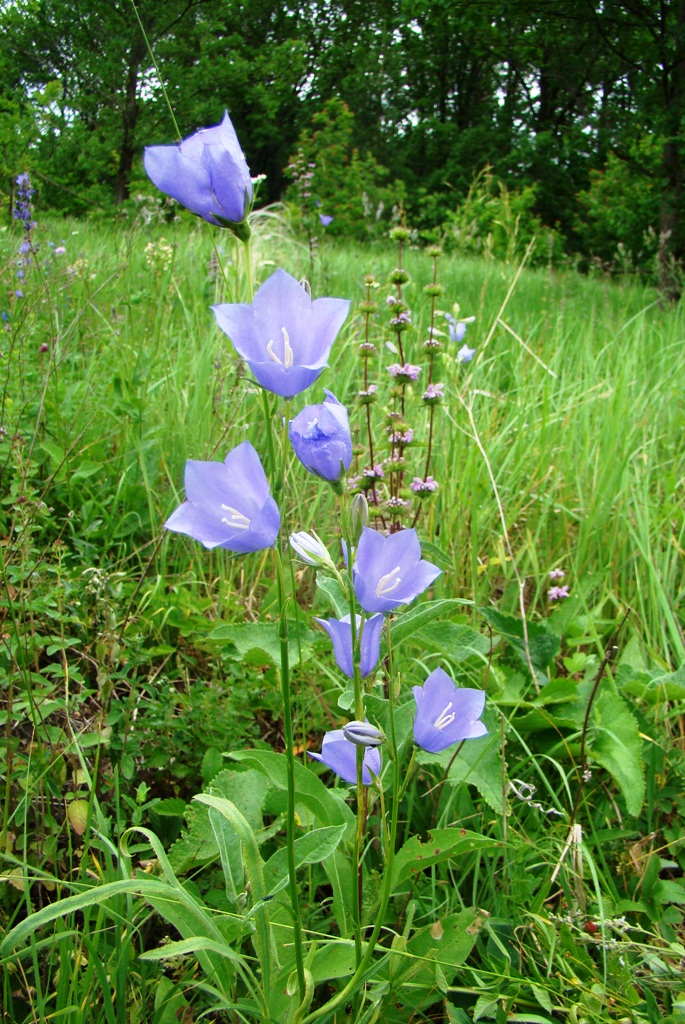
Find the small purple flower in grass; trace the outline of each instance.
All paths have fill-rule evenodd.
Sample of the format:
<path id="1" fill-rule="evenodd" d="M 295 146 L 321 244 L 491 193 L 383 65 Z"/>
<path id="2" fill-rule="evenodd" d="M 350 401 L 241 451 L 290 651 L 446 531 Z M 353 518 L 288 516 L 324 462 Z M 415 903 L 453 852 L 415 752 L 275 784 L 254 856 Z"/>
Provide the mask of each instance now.
<path id="1" fill-rule="evenodd" d="M 440 402 L 444 397 L 444 383 L 429 383 L 425 392 L 422 397 L 423 402 L 430 405 Z"/>
<path id="2" fill-rule="evenodd" d="M 476 350 L 468 347 L 465 343 L 457 353 L 456 358 L 458 362 L 470 362 L 475 354 Z"/>
<path id="3" fill-rule="evenodd" d="M 386 537 L 379 532 L 367 527 L 362 532 L 357 549 L 353 572 L 355 593 L 362 608 L 369 613 L 389 612 L 402 605 L 410 602 L 425 590 L 441 574 L 441 570 L 431 563 L 422 559 L 418 537 L 414 528 L 403 530 Z"/>
<path id="4" fill-rule="evenodd" d="M 320 298 L 313 301 L 296 279 L 279 267 L 260 287 L 251 304 L 223 304 L 212 307 L 219 327 L 228 335 L 236 350 L 249 366 L 256 379 L 265 389 L 285 398 L 291 398 L 309 387 L 322 373 L 335 338 L 347 316 L 350 300 L 331 298 Z"/>
<path id="5" fill-rule="evenodd" d="M 306 407 L 289 423 L 289 436 L 297 458 L 309 472 L 331 483 L 336 483 L 350 466 L 352 459 L 352 443 L 347 411 L 331 392 L 324 388 L 326 397 L 323 403 Z"/>
<path id="6" fill-rule="evenodd" d="M 61 245 L 56 247 L 55 246 L 54 253 L 56 255 L 63 255 L 67 252 L 65 246 Z"/>
<path id="7" fill-rule="evenodd" d="M 563 586 L 554 586 L 549 589 L 548 594 L 548 598 L 552 601 L 564 599 L 570 597 L 568 584 Z"/>
<path id="8" fill-rule="evenodd" d="M 280 516 L 277 504 L 270 495 L 268 482 L 257 453 L 249 442 L 245 441 L 229 452 L 223 463 L 219 462 L 190 460 L 186 462 L 185 475 L 186 500 L 171 515 L 164 525 L 166 529 L 188 535 L 210 549 L 221 547 L 241 554 L 254 552 L 272 546 L 276 540 L 280 525 Z"/>
<path id="9" fill-rule="evenodd" d="M 210 223 L 233 229 L 241 223 L 240 237 L 249 237 L 249 230 L 244 222 L 251 202 L 253 193 L 250 172 L 227 111 L 221 124 L 199 131 L 177 144 L 146 147 L 144 153 L 144 163 L 147 174 L 159 189 L 176 200 L 192 212 Z"/>
<path id="10" fill-rule="evenodd" d="M 334 218 L 333 216 L 327 215 L 320 213 L 319 217 L 322 227 L 326 227 L 330 225 Z"/>
<path id="11" fill-rule="evenodd" d="M 549 578 L 553 580 L 559 579 L 563 579 L 565 576 L 565 572 L 560 568 L 555 568 L 549 572 Z"/>
<path id="12" fill-rule="evenodd" d="M 326 733 L 323 740 L 321 754 L 308 751 L 309 756 L 323 763 L 337 774 L 347 783 L 355 784 L 357 780 L 357 745 L 346 738 L 343 729 Z M 379 776 L 381 768 L 381 756 L 379 750 L 374 747 L 366 747 L 363 760 L 362 781 L 364 785 L 370 785 L 372 781 L 372 775 Z"/>
<path id="13" fill-rule="evenodd" d="M 417 707 L 414 725 L 414 739 L 416 744 L 430 753 L 436 753 L 462 740 L 480 737 L 488 733 L 485 725 L 479 720 L 484 708 L 485 691 L 468 688 L 457 688 L 451 679 L 442 669 L 438 668 L 429 675 L 424 685 L 412 687 Z"/>
<path id="14" fill-rule="evenodd" d="M 431 476 L 427 476 L 425 480 L 420 477 L 415 477 L 409 486 L 412 491 L 420 496 L 424 496 L 437 490 L 439 486 L 438 482 Z"/>
<path id="15" fill-rule="evenodd" d="M 419 375 L 422 367 L 407 363 L 403 365 L 397 364 L 393 364 L 387 367 L 389 373 L 396 379 L 398 383 L 407 383 L 418 380 Z"/>
<path id="16" fill-rule="evenodd" d="M 336 662 L 343 673 L 350 678 L 354 677 L 351 618 L 349 614 L 340 619 L 315 619 L 327 632 L 332 642 Z M 384 619 L 383 614 L 377 614 L 364 621 L 361 634 L 360 673 L 362 677 L 369 675 L 375 668 L 379 659 L 381 637 Z M 357 632 L 360 628 L 361 616 L 356 617 Z"/>

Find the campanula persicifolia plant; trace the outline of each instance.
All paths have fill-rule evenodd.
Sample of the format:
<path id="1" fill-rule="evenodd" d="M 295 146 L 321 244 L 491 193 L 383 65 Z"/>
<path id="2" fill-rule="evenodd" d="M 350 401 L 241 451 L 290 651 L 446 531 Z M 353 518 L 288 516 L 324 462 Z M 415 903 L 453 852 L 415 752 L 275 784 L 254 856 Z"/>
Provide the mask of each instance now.
<path id="1" fill-rule="evenodd" d="M 280 613 L 280 672 L 283 707 L 287 803 L 286 852 L 292 936 L 293 985 L 300 1018 L 312 1007 L 313 992 L 302 922 L 297 865 L 297 793 L 293 747 L 293 710 L 287 616 L 289 600 L 282 558 L 291 550 L 336 587 L 341 603 L 335 617 L 316 619 L 331 639 L 336 664 L 348 684 L 354 719 L 325 734 L 320 753 L 309 753 L 356 791 L 356 827 L 347 855 L 355 892 L 347 902 L 350 920 L 340 919 L 341 934 L 352 938 L 355 953 L 352 978 L 306 1020 L 316 1020 L 348 997 L 359 1008 L 363 999 L 362 978 L 373 957 L 390 897 L 400 798 L 409 777 L 403 769 L 396 708 L 401 670 L 393 666 L 390 619 L 434 584 L 442 570 L 423 558 L 415 529 L 401 529 L 397 510 L 402 484 L 392 470 L 388 512 L 392 533 L 368 527 L 369 503 L 359 494 L 351 504 L 343 482 L 352 462 L 352 441 L 347 408 L 326 388 L 323 402 L 306 405 L 290 417 L 290 403 L 323 375 L 331 348 L 349 313 L 348 300 L 315 297 L 281 267 L 264 282 L 249 302 L 212 306 L 216 320 L 260 388 L 271 489 L 255 448 L 246 440 L 228 453 L 223 463 L 189 461 L 186 466 L 186 501 L 166 520 L 166 529 L 187 534 L 206 546 L 246 554 L 273 547 Z M 153 147 L 146 151 L 146 168 L 156 182 L 208 221 L 232 227 L 245 220 L 248 196 L 241 152 L 227 117 L 219 128 L 199 132 L 177 147 Z M 415 691 L 414 742 L 430 753 L 486 731 L 479 719 L 485 697 L 479 691 L 461 690 L 438 668 Z M 280 424 L 283 420 L 297 461 L 323 484 L 332 484 L 338 496 L 345 565 L 338 569 L 327 545 L 317 533 L 293 532 L 289 546 L 281 542 L 280 527 L 287 510 L 290 460 Z M 396 422 L 406 414 L 407 385 L 418 380 L 423 368 L 407 361 L 402 336 L 412 325 L 412 314 L 403 301 L 402 244 L 408 236 L 400 231 L 400 267 L 393 278 L 397 290 L 389 303 L 400 362 L 387 368 L 394 380 L 390 462 L 400 462 L 414 432 L 407 424 Z M 380 819 L 386 858 L 379 908 L 370 937 L 364 934 L 363 920 L 365 839 L 371 808 L 388 788 L 389 816 Z M 368 718 L 367 694 L 380 665 L 384 630 L 386 634 L 383 668 L 387 707 L 386 731 Z M 253 943 L 265 978 L 274 969 L 267 951 L 272 945 L 266 913 L 259 912 L 264 934 Z M 292 167 L 307 207 L 314 206 L 311 188 L 315 168 Z M 220 166 L 227 177 L 221 182 L 222 211 L 219 216 L 213 176 Z M 432 384 L 433 354 L 431 350 L 426 381 L 437 401 L 442 386 Z M 213 805 L 235 824 L 237 811 L 215 801 Z M 429 457 L 421 487 L 430 492 Z M 378 507 L 377 493 L 372 481 L 373 502 Z M 331 217 L 321 212 L 321 225 Z M 434 288 L 431 326 L 434 330 Z M 237 236 L 248 237 L 247 226 Z M 365 376 L 365 391 L 373 393 Z"/>
<path id="2" fill-rule="evenodd" d="M 217 559 L 251 558 L 272 569 L 276 618 L 241 624 L 268 647 L 280 688 L 283 753 L 261 747 L 232 753 L 276 795 L 268 835 L 255 824 L 255 784 L 228 791 L 219 787 L 197 796 L 207 812 L 224 874 L 231 915 L 218 916 L 177 880 L 158 838 L 134 820 L 134 829 L 151 845 L 160 868 L 159 878 L 122 877 L 118 888 L 148 898 L 181 936 L 161 951 L 196 956 L 207 993 L 223 1007 L 238 1008 L 241 1017 L 288 1024 L 322 1024 L 340 1011 L 356 1022 L 368 1017 L 369 980 L 384 970 L 388 949 L 385 940 L 392 926 L 391 901 L 403 866 L 420 863 L 414 848 L 422 837 L 400 834 L 401 806 L 409 786 L 424 787 L 417 760 L 483 734 L 484 693 L 456 685 L 439 666 L 429 673 L 421 660 L 405 661 L 395 629 L 416 601 L 441 582 L 442 570 L 422 555 L 418 530 L 404 527 L 392 505 L 386 518 L 371 519 L 368 498 L 350 494 L 345 481 L 353 459 L 352 435 L 344 396 L 324 388 L 322 402 L 299 397 L 325 374 L 331 349 L 344 329 L 351 302 L 339 297 L 317 296 L 280 267 L 252 294 L 251 279 L 246 280 L 247 301 L 219 304 L 207 309 L 243 364 L 247 403 L 256 390 L 258 404 L 249 418 L 250 439 L 231 437 L 217 458 L 185 462 L 185 499 L 168 513 L 163 529 L 195 540 Z M 220 125 L 199 131 L 176 145 L 148 147 L 144 165 L 153 182 L 213 227 L 229 228 L 239 245 L 249 245 L 250 175 L 228 114 Z M 294 729 L 304 704 L 291 661 L 312 641 L 304 624 L 310 612 L 298 604 L 297 574 L 313 570 L 332 608 L 329 617 L 311 617 L 319 632 L 318 657 L 333 648 L 326 667 L 338 693 L 338 706 L 327 709 L 332 728 L 297 755 Z M 399 353 L 391 368 L 393 410 L 400 416 L 408 410 L 409 388 L 426 369 L 412 362 L 403 337 L 414 326 L 397 273 L 392 329 Z M 314 865 L 328 873 L 333 917 L 329 933 L 315 938 L 317 897 L 306 899 L 308 867 Z M 306 487 L 318 508 L 316 488 L 326 488 L 336 502 L 335 515 L 310 532 L 291 520 Z M 337 945 L 345 958 L 344 970 L 329 974 L 316 951 Z M 410 442 L 410 426 L 393 422 L 392 458 L 398 459 Z M 422 623 L 439 618 L 446 601 L 436 598 L 420 611 Z M 390 489 L 388 501 L 401 499 L 402 484 L 385 460 Z M 464 829 L 447 828 L 447 850 L 471 834 Z M 276 848 L 267 858 L 264 841 Z"/>

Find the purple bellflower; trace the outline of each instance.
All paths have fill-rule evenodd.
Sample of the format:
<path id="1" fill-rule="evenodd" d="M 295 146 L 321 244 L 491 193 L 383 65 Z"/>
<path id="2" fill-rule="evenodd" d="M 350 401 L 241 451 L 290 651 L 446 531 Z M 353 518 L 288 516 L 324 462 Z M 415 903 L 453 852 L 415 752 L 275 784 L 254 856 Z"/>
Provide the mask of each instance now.
<path id="1" fill-rule="evenodd" d="M 461 363 L 470 362 L 475 354 L 476 350 L 469 348 L 465 343 L 457 353 L 456 357 L 457 361 Z"/>
<path id="2" fill-rule="evenodd" d="M 308 388 L 323 372 L 332 344 L 348 313 L 350 302 L 342 299 L 320 298 L 313 301 L 296 279 L 280 268 L 260 286 L 251 304 L 223 304 L 212 307 L 219 327 L 227 334 L 241 358 L 248 364 L 257 381 L 266 389 L 285 398 L 290 398 Z"/>
<path id="3" fill-rule="evenodd" d="M 166 529 L 188 535 L 210 549 L 221 547 L 241 554 L 254 552 L 272 546 L 276 540 L 280 526 L 280 516 L 277 504 L 270 495 L 268 482 L 257 453 L 249 442 L 245 441 L 229 452 L 223 463 L 218 462 L 190 460 L 186 462 L 185 477 L 186 500 L 171 515 L 164 525 Z"/>
<path id="4" fill-rule="evenodd" d="M 351 618 L 349 614 L 340 619 L 315 619 L 327 632 L 332 642 L 336 661 L 343 674 L 354 679 Z M 383 614 L 375 614 L 364 622 L 361 635 L 360 672 L 362 677 L 369 675 L 375 668 L 379 659 L 381 637 L 384 619 Z M 357 616 L 357 631 L 360 626 L 361 616 Z"/>
<path id="5" fill-rule="evenodd" d="M 195 214 L 212 224 L 231 228 L 242 239 L 250 235 L 246 219 L 253 193 L 249 169 L 227 111 L 220 125 L 200 130 L 177 144 L 146 147 L 144 153 L 145 170 L 155 185 Z"/>
<path id="6" fill-rule="evenodd" d="M 329 390 L 325 389 L 326 398 L 323 403 L 306 407 L 289 423 L 289 436 L 296 455 L 299 460 L 309 472 L 331 483 L 336 483 L 348 469 L 352 460 L 352 443 L 347 410 Z"/>
<path id="7" fill-rule="evenodd" d="M 353 577 L 355 592 L 361 606 L 366 612 L 390 612 L 399 606 L 410 602 L 425 590 L 441 574 L 441 570 L 431 563 L 422 559 L 418 536 L 414 529 L 406 529 L 386 537 L 378 531 L 366 527 L 362 532 L 357 549 L 353 572 Z"/>
<path id="8" fill-rule="evenodd" d="M 457 343 L 462 341 L 465 335 L 467 327 L 466 323 L 463 321 L 458 321 L 454 315 L 450 314 L 445 314 L 445 318 L 448 324 L 448 328 L 450 340 Z"/>
<path id="9" fill-rule="evenodd" d="M 322 226 L 325 227 L 329 226 L 334 219 L 334 217 L 330 215 L 326 215 L 320 212 L 319 217 Z"/>
<path id="10" fill-rule="evenodd" d="M 356 760 L 357 756 L 357 745 L 346 738 L 342 729 L 326 733 L 323 740 L 321 754 L 308 751 L 309 756 L 323 763 L 337 774 L 347 783 L 355 784 L 357 780 Z M 372 781 L 372 773 L 378 777 L 381 767 L 381 756 L 379 750 L 374 747 L 367 747 L 364 753 L 362 773 L 362 781 L 364 785 L 370 785 Z"/>
<path id="11" fill-rule="evenodd" d="M 469 688 L 457 688 L 448 675 L 438 667 L 428 677 L 424 685 L 412 687 L 417 707 L 414 725 L 414 739 L 416 744 L 427 752 L 436 753 L 462 740 L 480 737 L 488 733 L 485 725 L 479 720 L 484 708 L 485 691 Z"/>

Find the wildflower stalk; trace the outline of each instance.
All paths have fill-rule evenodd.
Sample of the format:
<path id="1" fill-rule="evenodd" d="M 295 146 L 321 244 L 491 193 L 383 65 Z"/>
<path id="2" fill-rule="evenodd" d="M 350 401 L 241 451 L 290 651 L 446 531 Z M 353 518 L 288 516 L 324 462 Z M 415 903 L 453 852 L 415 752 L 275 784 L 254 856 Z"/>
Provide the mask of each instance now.
<path id="1" fill-rule="evenodd" d="M 391 676 L 389 689 L 390 699 L 390 752 L 393 762 L 393 777 L 389 833 L 387 833 L 386 854 L 380 900 L 374 926 L 361 958 L 358 962 L 354 973 L 345 987 L 327 1002 L 303 1019 L 302 1024 L 310 1024 L 327 1017 L 338 1007 L 356 996 L 370 964 L 383 926 L 392 891 L 394 856 L 397 838 L 400 792 L 400 764 L 397 751 L 394 716 L 394 688 L 392 682 L 392 659 L 390 643 L 390 628 L 388 622 L 388 670 Z"/>
<path id="2" fill-rule="evenodd" d="M 283 723 L 286 764 L 287 787 L 286 842 L 289 884 L 293 921 L 294 948 L 300 1004 L 305 1000 L 306 990 L 299 897 L 296 876 L 295 849 L 295 805 L 296 795 L 295 786 L 293 736 L 289 663 L 287 613 L 288 600 L 286 594 L 284 570 L 280 549 L 277 544 L 274 549 L 280 614 L 279 625 L 280 658 L 281 666 L 281 689 L 283 709 Z"/>
<path id="3" fill-rule="evenodd" d="M 348 563 L 347 597 L 350 610 L 355 720 L 364 721 L 363 687 L 360 667 L 363 618 L 357 630 L 357 608 L 353 582 L 352 567 L 355 555 L 353 533 L 351 527 L 348 503 L 344 494 L 341 498 L 341 522 L 343 537 L 346 546 Z M 354 862 L 357 880 L 356 897 L 354 901 L 355 947 L 357 968 L 361 962 L 362 958 L 361 923 L 362 913 L 363 879 L 361 857 L 367 813 L 366 790 L 363 781 L 363 766 L 365 747 L 360 745 L 356 751 L 356 774 L 357 818 L 354 848 Z"/>

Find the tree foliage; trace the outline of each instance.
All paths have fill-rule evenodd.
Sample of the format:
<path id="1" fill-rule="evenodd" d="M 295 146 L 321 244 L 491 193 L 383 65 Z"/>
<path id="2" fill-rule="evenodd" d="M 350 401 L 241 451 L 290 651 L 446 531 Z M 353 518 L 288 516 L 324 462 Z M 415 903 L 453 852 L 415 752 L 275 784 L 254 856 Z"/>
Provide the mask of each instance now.
<path id="1" fill-rule="evenodd" d="M 586 0 L 482 0 L 306 0 L 295 6 L 267 0 L 138 0 L 135 10 L 130 1 L 15 0 L 1 11 L 0 174 L 4 191 L 18 171 L 29 168 L 40 177 L 43 204 L 81 214 L 124 202 L 134 187 L 146 187 L 139 157 L 144 145 L 173 139 L 218 121 L 228 108 L 254 174 L 266 174 L 265 200 L 281 198 L 288 183 L 285 168 L 304 138 L 313 139 L 337 102 L 349 111 L 344 147 L 356 173 L 330 185 L 326 200 L 339 198 L 336 231 L 352 225 L 351 188 L 402 181 L 409 220 L 425 231 L 452 224 L 476 177 L 487 167 L 509 193 L 535 197 L 530 214 L 564 240 L 567 251 L 611 263 L 622 250 L 638 266 L 647 267 L 643 238 L 655 237 L 662 288 L 674 295 L 678 290 L 677 268 L 685 253 L 685 229 L 682 222 L 685 96 L 685 0 L 628 0 L 620 4 Z M 621 203 L 602 214 L 612 180 L 620 187 Z"/>

